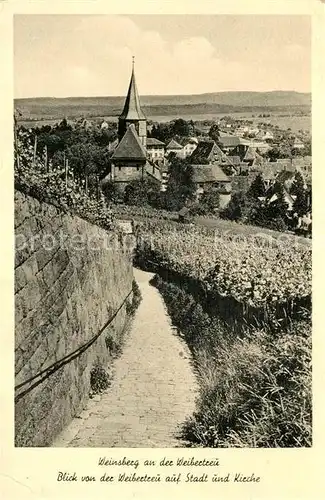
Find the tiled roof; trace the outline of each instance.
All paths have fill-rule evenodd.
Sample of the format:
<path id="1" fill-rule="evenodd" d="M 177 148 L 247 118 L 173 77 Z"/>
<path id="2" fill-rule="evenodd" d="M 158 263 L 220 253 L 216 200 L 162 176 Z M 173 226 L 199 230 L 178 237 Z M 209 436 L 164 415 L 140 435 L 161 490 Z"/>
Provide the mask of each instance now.
<path id="1" fill-rule="evenodd" d="M 277 174 L 277 180 L 282 183 L 286 183 L 285 182 L 294 178 L 295 174 L 294 172 L 286 171 L 288 170 L 283 170 Z"/>
<path id="2" fill-rule="evenodd" d="M 173 139 L 169 142 L 169 143 L 166 148 L 167 150 L 170 149 L 176 150 L 179 149 L 183 149 L 183 146 L 178 143 Z"/>
<path id="3" fill-rule="evenodd" d="M 232 164 L 236 166 L 239 165 L 240 165 L 241 161 L 240 162 L 240 157 L 238 156 L 233 156 L 229 155 L 228 157 Z"/>
<path id="4" fill-rule="evenodd" d="M 148 136 L 147 141 L 147 146 L 155 146 L 153 145 L 163 146 L 166 144 L 161 141 L 155 138 L 149 138 Z"/>
<path id="5" fill-rule="evenodd" d="M 134 125 L 133 124 L 128 127 L 126 132 L 112 155 L 112 159 L 128 159 L 141 160 L 146 158 L 146 153 L 144 149 L 136 132 Z"/>
<path id="6" fill-rule="evenodd" d="M 250 146 L 247 150 L 245 155 L 244 160 L 248 161 L 251 160 L 255 160 L 256 156 L 256 150 Z"/>
<path id="7" fill-rule="evenodd" d="M 183 147 L 189 144 L 198 144 L 198 139 L 195 137 L 182 137 L 178 139 L 179 145 L 180 143 Z"/>
<path id="8" fill-rule="evenodd" d="M 267 164 L 266 164 L 265 168 L 261 170 L 262 175 L 265 181 L 266 180 L 274 180 L 280 171 L 279 166 L 270 164 L 270 162 Z"/>
<path id="9" fill-rule="evenodd" d="M 199 164 L 209 160 L 209 157 L 212 152 L 215 145 L 215 141 L 200 141 L 197 147 L 191 155 L 190 158 L 191 163 L 195 164 Z"/>
<path id="10" fill-rule="evenodd" d="M 228 135 L 229 136 L 220 136 L 219 141 L 223 147 L 235 147 L 239 145 L 240 143 L 240 138 L 236 136 L 232 136 Z"/>
<path id="11" fill-rule="evenodd" d="M 233 171 L 236 170 L 235 165 L 231 160 L 220 148 L 214 141 L 199 141 L 198 145 L 189 158 L 192 165 L 206 164 L 211 163 L 216 163 L 223 166 L 229 166 Z"/>
<path id="12" fill-rule="evenodd" d="M 161 172 L 159 167 L 153 163 L 147 161 L 145 165 L 145 172 L 149 175 L 155 178 L 160 181 L 161 181 Z"/>
<path id="13" fill-rule="evenodd" d="M 224 173 L 221 168 L 217 165 L 192 165 L 193 173 L 193 180 L 195 183 L 214 182 L 230 182 L 230 179 Z"/>

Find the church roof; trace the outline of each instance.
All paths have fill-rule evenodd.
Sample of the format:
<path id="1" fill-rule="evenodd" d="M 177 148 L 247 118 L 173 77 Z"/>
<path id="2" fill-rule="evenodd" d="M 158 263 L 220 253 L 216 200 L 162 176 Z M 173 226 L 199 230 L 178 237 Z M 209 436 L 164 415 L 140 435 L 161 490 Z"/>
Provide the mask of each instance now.
<path id="1" fill-rule="evenodd" d="M 122 113 L 119 118 L 121 119 L 136 120 L 145 120 L 146 118 L 141 108 L 140 101 L 137 89 L 135 78 L 134 68 L 133 66 L 132 71 L 131 78 L 127 95 Z"/>
<path id="2" fill-rule="evenodd" d="M 111 159 L 131 159 L 142 160 L 146 159 L 146 153 L 135 130 L 135 127 L 132 123 L 127 129 L 127 130 L 114 152 Z"/>

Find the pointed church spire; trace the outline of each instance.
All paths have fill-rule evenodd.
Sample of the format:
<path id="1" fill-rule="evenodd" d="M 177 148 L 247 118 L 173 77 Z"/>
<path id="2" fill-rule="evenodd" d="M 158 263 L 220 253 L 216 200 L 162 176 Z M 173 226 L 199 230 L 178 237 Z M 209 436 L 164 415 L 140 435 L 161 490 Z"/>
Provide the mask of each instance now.
<path id="1" fill-rule="evenodd" d="M 145 120 L 146 118 L 141 108 L 140 101 L 138 93 L 135 79 L 134 62 L 134 56 L 132 56 L 132 69 L 131 78 L 127 95 L 122 113 L 120 116 L 120 119 L 129 120 Z"/>

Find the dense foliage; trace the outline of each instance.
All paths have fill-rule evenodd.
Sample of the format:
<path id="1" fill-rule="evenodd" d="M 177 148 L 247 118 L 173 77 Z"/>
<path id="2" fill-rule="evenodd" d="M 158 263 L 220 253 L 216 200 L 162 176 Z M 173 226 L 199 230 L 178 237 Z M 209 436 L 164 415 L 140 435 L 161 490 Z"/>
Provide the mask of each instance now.
<path id="1" fill-rule="evenodd" d="M 255 308 L 264 309 L 271 313 L 276 305 L 289 303 L 292 307 L 296 304 L 303 303 L 311 296 L 311 248 L 300 245 L 293 246 L 286 243 L 262 237 L 253 239 L 246 237 L 237 238 L 236 236 L 196 227 L 180 227 L 176 228 L 165 222 L 158 225 L 147 222 L 138 225 L 138 236 L 139 240 L 138 251 L 139 257 L 145 260 L 149 259 L 161 267 L 204 283 L 207 292 L 233 298 L 235 301 Z M 286 315 L 291 312 L 286 309 Z"/>
<path id="2" fill-rule="evenodd" d="M 16 131 L 15 150 L 15 188 L 20 190 L 45 202 L 56 205 L 62 210 L 72 212 L 93 223 L 100 225 L 106 229 L 112 229 L 114 224 L 112 214 L 106 202 L 104 197 L 96 187 L 87 186 L 86 181 L 75 177 L 73 171 L 69 171 L 62 165 L 53 165 L 50 160 L 45 160 L 44 155 L 39 155 L 35 154 L 35 148 L 33 142 L 33 137 L 27 132 L 20 130 Z"/>
<path id="3" fill-rule="evenodd" d="M 209 316 L 195 300 L 192 296 L 174 284 L 157 278 L 156 285 L 163 296 L 173 323 L 188 344 L 192 352 L 200 389 L 196 412 L 186 423 L 183 430 L 184 437 L 194 446 L 213 447 L 300 447 L 312 446 L 311 330 L 311 326 L 308 320 L 293 323 L 289 330 L 269 333 L 265 328 L 248 332 L 241 336 L 218 318 Z"/>

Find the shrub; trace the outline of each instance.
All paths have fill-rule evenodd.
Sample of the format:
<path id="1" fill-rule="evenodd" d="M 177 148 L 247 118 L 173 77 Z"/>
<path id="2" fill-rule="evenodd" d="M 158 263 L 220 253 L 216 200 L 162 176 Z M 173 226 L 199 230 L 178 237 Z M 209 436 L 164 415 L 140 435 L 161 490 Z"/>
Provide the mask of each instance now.
<path id="1" fill-rule="evenodd" d="M 90 373 L 90 385 L 92 394 L 99 394 L 106 390 L 109 387 L 110 383 L 110 378 L 108 373 L 100 364 L 96 364 L 92 369 Z"/>

